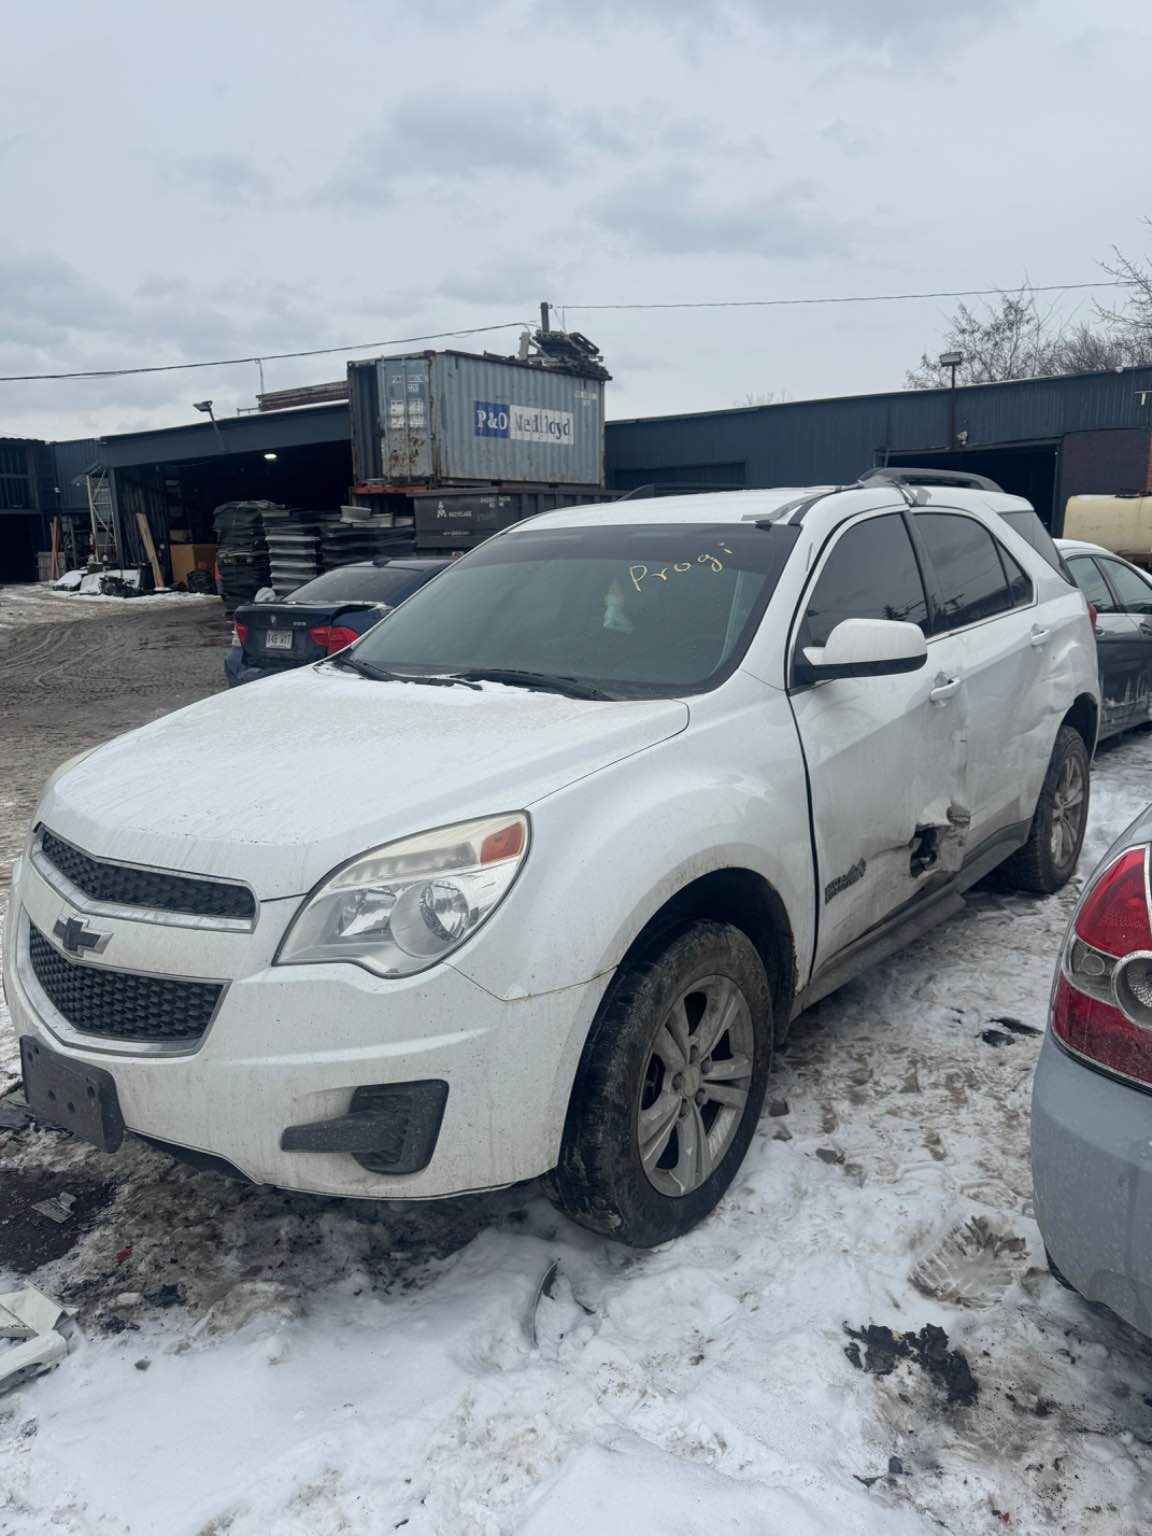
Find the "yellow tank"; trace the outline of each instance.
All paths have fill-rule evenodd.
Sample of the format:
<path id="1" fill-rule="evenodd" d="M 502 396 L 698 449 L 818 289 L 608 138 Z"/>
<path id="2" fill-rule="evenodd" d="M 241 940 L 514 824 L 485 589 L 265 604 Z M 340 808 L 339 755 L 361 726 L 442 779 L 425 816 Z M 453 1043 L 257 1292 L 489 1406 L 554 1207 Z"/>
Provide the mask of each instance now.
<path id="1" fill-rule="evenodd" d="M 1066 506 L 1063 536 L 1097 544 L 1143 567 L 1152 567 L 1152 493 L 1138 496 L 1096 495 L 1079 495 L 1069 498 Z"/>

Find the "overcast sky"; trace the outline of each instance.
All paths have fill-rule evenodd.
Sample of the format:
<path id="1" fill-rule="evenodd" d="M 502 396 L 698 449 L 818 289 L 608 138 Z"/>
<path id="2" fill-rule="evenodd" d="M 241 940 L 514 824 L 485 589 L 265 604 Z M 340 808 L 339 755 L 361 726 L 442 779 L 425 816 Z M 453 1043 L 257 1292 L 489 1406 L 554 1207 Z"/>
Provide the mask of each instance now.
<path id="1" fill-rule="evenodd" d="M 580 305 L 955 289 L 1095 279 L 1113 242 L 1136 253 L 1148 245 L 1139 218 L 1149 212 L 1151 7 L 1146 0 L 968 0 L 961 6 L 926 0 L 426 0 L 202 0 L 178 8 L 149 0 L 56 1 L 6 11 L 0 138 L 0 374 L 176 362 L 400 338 L 431 331 L 532 320 L 543 297 L 601 345 L 612 374 L 610 417 L 723 407 L 776 390 L 796 398 L 898 387 L 923 348 L 934 348 L 950 304 L 938 301 L 786 310 L 596 311 Z M 253 404 L 257 371 L 251 364 L 132 379 L 0 384 L 0 435 L 76 436 L 192 420 L 191 401 L 211 396 L 222 413 Z M 342 376 L 345 356 L 265 364 L 268 388 Z M 512 350 L 515 329 L 456 346 Z"/>

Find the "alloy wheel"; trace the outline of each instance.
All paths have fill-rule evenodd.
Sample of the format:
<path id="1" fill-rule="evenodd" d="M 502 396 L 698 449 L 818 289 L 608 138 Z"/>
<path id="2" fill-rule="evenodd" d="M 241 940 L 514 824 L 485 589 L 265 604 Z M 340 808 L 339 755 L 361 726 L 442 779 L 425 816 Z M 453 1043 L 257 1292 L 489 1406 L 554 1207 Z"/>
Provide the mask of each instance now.
<path id="1" fill-rule="evenodd" d="M 723 1159 L 743 1119 L 754 1065 L 754 1032 L 749 1005 L 741 988 L 729 977 L 714 975 L 693 982 L 672 1004 L 654 1038 L 643 1072 L 636 1118 L 636 1131 L 641 1161 L 650 1183 L 664 1195 L 684 1197 L 705 1183 Z"/>
<path id="2" fill-rule="evenodd" d="M 1063 764 L 1053 796 L 1052 809 L 1051 842 L 1052 857 L 1058 868 L 1063 869 L 1078 850 L 1086 807 L 1085 778 L 1081 763 L 1074 757 L 1068 757 Z"/>

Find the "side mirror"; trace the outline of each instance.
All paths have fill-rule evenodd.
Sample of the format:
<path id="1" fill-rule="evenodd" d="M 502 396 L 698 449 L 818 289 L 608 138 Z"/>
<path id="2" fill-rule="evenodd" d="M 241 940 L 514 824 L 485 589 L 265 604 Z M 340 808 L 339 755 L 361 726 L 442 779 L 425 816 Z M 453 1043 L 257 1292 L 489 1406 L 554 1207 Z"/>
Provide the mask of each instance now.
<path id="1" fill-rule="evenodd" d="M 911 623 L 888 620 L 852 618 L 844 620 L 833 629 L 824 647 L 806 647 L 802 653 L 808 675 L 814 682 L 842 678 L 877 677 L 914 671 L 924 667 L 927 659 L 926 639 L 919 626 Z"/>

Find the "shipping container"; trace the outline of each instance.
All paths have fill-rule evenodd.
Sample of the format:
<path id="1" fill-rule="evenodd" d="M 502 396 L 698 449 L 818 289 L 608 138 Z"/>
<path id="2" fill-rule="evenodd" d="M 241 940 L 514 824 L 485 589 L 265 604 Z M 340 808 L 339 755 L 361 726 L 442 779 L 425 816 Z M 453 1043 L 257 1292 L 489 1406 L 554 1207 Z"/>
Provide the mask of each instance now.
<path id="1" fill-rule="evenodd" d="M 455 352 L 426 352 L 348 363 L 354 470 L 358 489 L 374 486 L 399 488 L 482 482 L 593 486 L 603 484 L 604 380 L 589 374 L 530 363 Z"/>
<path id="2" fill-rule="evenodd" d="M 617 499 L 617 493 L 607 493 L 593 486 L 575 490 L 559 490 L 549 487 L 498 487 L 491 490 L 482 489 L 416 492 L 412 498 L 415 509 L 416 546 L 419 551 L 470 549 L 495 533 L 528 517 L 557 508 Z"/>

